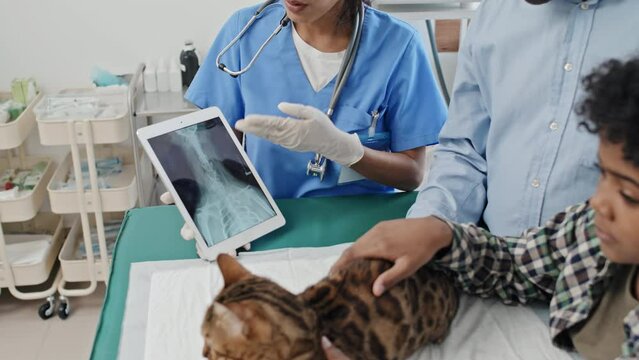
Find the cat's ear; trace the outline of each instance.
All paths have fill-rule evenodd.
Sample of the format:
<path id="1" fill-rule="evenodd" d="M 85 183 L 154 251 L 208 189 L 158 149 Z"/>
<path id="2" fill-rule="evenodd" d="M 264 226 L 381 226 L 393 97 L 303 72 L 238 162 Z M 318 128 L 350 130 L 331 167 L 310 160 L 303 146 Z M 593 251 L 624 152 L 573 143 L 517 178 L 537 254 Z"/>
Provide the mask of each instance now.
<path id="1" fill-rule="evenodd" d="M 336 297 L 337 293 L 337 286 L 328 279 L 324 279 L 313 286 L 308 287 L 305 291 L 298 295 L 298 298 L 302 300 L 306 304 L 312 308 L 324 306 L 332 301 Z"/>
<path id="2" fill-rule="evenodd" d="M 222 330 L 225 335 L 229 338 L 236 338 L 244 336 L 245 323 L 232 311 L 227 307 L 221 303 L 215 302 L 213 305 L 213 312 L 215 320 L 215 324 L 218 329 Z"/>
<path id="3" fill-rule="evenodd" d="M 217 262 L 222 274 L 224 279 L 225 287 L 227 287 L 236 282 L 250 277 L 253 275 L 246 269 L 233 257 L 227 254 L 220 254 L 217 258 Z"/>

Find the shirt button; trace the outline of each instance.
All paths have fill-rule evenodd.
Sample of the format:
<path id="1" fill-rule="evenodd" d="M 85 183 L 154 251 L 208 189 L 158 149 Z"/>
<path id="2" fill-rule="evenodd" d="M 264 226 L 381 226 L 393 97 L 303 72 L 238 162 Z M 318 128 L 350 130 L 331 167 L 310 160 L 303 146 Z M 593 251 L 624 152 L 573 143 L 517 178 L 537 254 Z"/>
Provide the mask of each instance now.
<path id="1" fill-rule="evenodd" d="M 559 125 L 556 121 L 552 121 L 549 126 L 550 130 L 554 131 L 558 129 L 559 127 Z"/>
<path id="2" fill-rule="evenodd" d="M 534 188 L 539 188 L 540 184 L 540 181 L 538 179 L 534 179 L 531 183 L 531 186 Z"/>
<path id="3" fill-rule="evenodd" d="M 581 2 L 580 7 L 583 10 L 588 10 L 589 8 L 589 4 L 586 2 Z"/>
<path id="4" fill-rule="evenodd" d="M 564 66 L 564 70 L 567 72 L 569 72 L 573 70 L 573 64 L 571 63 L 566 63 Z"/>

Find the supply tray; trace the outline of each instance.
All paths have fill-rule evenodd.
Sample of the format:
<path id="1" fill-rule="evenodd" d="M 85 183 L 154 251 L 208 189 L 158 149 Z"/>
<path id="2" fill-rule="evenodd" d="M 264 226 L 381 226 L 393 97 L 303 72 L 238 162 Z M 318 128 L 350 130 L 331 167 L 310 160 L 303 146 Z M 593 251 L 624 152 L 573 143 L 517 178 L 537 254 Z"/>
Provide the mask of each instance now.
<path id="1" fill-rule="evenodd" d="M 90 281 L 90 277 L 87 258 L 82 258 L 78 256 L 78 249 L 81 243 L 84 241 L 81 220 L 79 215 L 75 220 L 67 236 L 59 256 L 64 282 L 81 282 Z M 105 281 L 105 275 L 102 266 L 101 258 L 99 253 L 94 253 L 94 261 L 95 265 L 94 269 L 97 281 Z M 111 213 L 103 215 L 104 222 L 113 221 L 117 220 L 122 221 L 125 213 Z M 89 215 L 92 232 L 95 232 L 95 225 L 94 216 Z M 111 257 L 109 257 L 109 267 L 111 262 Z"/>
<path id="2" fill-rule="evenodd" d="M 12 265 L 15 286 L 27 286 L 41 284 L 47 280 L 54 265 L 58 254 L 63 243 L 65 233 L 63 225 L 63 220 L 61 216 L 50 213 L 39 213 L 36 217 L 27 222 L 7 224 L 3 224 L 3 229 L 5 234 L 45 233 L 53 236 L 51 244 L 48 248 L 43 261 L 35 264 L 25 265 Z M 9 274 L 0 265 L 0 288 L 8 286 L 8 279 Z"/>
<path id="3" fill-rule="evenodd" d="M 17 119 L 4 124 L 0 124 L 0 150 L 5 150 L 15 148 L 21 145 L 29 135 L 35 123 L 35 118 L 34 107 L 39 101 L 42 95 L 38 94 Z M 12 98 L 12 93 L 0 92 L 0 101 L 8 100 Z"/>
<path id="4" fill-rule="evenodd" d="M 108 156 L 115 156 L 120 157 L 123 161 L 123 165 L 122 172 L 114 176 L 110 177 L 111 188 L 98 190 L 102 205 L 101 212 L 118 212 L 125 211 L 134 207 L 137 200 L 137 186 L 135 168 L 131 149 L 120 147 L 112 147 L 111 149 L 103 148 L 95 148 L 95 155 L 96 159 Z M 58 189 L 56 185 L 65 182 L 69 171 L 73 169 L 73 163 L 71 153 L 69 153 L 60 165 L 47 186 L 52 212 L 60 214 L 69 214 L 81 212 L 76 189 Z M 95 212 L 95 201 L 91 190 L 84 190 L 84 196 L 85 206 L 88 212 Z M 85 185 L 89 184 L 89 179 L 85 179 Z M 85 160 L 86 156 L 81 157 Z"/>
<path id="5" fill-rule="evenodd" d="M 126 91 L 110 93 L 99 92 L 93 89 L 85 89 L 81 90 L 68 90 L 56 95 L 46 95 L 39 101 L 34 110 L 39 131 L 41 143 L 45 145 L 66 145 L 71 143 L 68 122 L 72 123 L 77 143 L 82 144 L 86 143 L 89 136 L 84 129 L 84 122 L 89 122 L 92 133 L 92 143 L 97 144 L 120 143 L 128 139 L 130 128 L 128 117 L 128 101 Z M 92 114 L 87 113 L 69 114 L 52 110 L 48 105 L 51 101 L 58 100 L 70 102 L 78 98 L 96 98 L 96 113 Z"/>
<path id="6" fill-rule="evenodd" d="M 41 161 L 47 161 L 47 166 L 41 178 L 32 191 L 23 191 L 16 199 L 6 200 L 0 200 L 0 222 L 14 222 L 25 221 L 33 218 L 38 212 L 46 196 L 46 185 L 52 177 L 54 170 L 54 166 L 53 161 L 47 158 L 35 157 L 26 157 L 23 162 L 16 159 L 13 161 L 17 164 L 11 164 L 7 158 L 0 159 L 0 173 L 9 168 L 17 166 L 28 168 Z"/>

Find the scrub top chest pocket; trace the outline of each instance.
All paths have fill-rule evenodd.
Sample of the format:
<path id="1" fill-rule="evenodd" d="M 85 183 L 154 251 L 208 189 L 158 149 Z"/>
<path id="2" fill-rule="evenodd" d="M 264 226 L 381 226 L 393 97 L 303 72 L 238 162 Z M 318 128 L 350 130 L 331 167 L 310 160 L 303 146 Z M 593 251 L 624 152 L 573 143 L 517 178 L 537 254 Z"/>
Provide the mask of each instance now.
<path id="1" fill-rule="evenodd" d="M 359 135 L 361 141 L 364 146 L 375 150 L 384 151 L 390 151 L 390 133 L 383 128 L 383 121 L 386 110 L 380 107 L 376 110 L 369 112 L 347 105 L 342 106 L 338 106 L 334 115 L 333 119 L 335 126 L 344 131 L 350 133 L 355 133 Z"/>

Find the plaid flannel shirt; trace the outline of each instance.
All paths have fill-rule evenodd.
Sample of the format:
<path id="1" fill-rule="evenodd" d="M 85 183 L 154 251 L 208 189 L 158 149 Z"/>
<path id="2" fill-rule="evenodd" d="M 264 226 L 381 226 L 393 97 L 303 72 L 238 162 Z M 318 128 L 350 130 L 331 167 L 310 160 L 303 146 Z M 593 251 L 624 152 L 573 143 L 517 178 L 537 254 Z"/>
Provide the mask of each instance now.
<path id="1" fill-rule="evenodd" d="M 601 250 L 595 233 L 594 212 L 587 202 L 570 208 L 548 221 L 544 227 L 527 230 L 519 237 L 498 237 L 473 224 L 460 225 L 448 222 L 454 233 L 451 249 L 435 260 L 436 264 L 453 271 L 456 282 L 468 293 L 485 297 L 496 296 L 506 303 L 526 303 L 533 300 L 550 301 L 550 332 L 554 344 L 571 351 L 573 347 L 568 330 L 588 318 L 591 312 L 602 298 L 612 278 L 620 267 L 606 259 Z M 639 307 L 625 317 L 623 326 L 626 338 L 622 348 L 622 359 L 636 358 L 639 353 Z"/>

